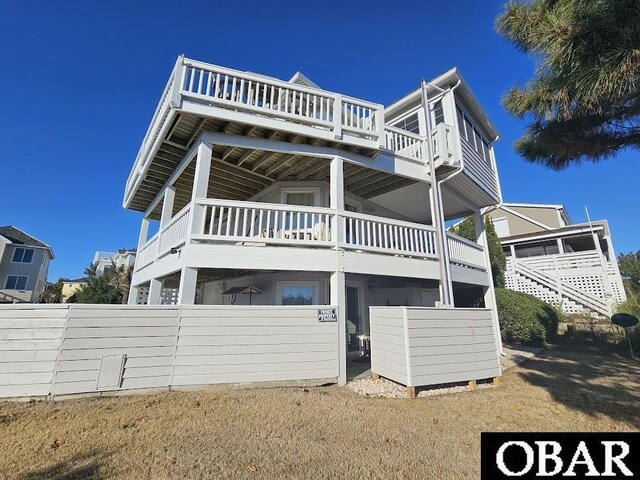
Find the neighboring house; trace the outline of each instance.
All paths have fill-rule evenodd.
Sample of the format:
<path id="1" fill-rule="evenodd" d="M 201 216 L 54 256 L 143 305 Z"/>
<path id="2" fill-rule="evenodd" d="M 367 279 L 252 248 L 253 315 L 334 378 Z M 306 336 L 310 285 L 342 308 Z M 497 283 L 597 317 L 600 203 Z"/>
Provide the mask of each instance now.
<path id="1" fill-rule="evenodd" d="M 487 214 L 492 220 L 507 257 L 505 280 L 507 288 L 528 293 L 560 307 L 567 313 L 589 313 L 608 316 L 612 314 L 615 305 L 625 301 L 626 297 L 613 246 L 607 220 L 573 224 L 563 205 L 505 203 L 496 208 L 489 208 Z"/>
<path id="2" fill-rule="evenodd" d="M 0 230 L 0 303 L 37 302 L 46 288 L 49 262 L 54 258 L 52 249 L 46 244 L 13 226 L 2 226 Z"/>
<path id="3" fill-rule="evenodd" d="M 63 282 L 62 291 L 62 296 L 61 303 L 67 303 L 72 296 L 79 290 L 87 285 L 88 278 L 84 277 L 82 278 L 68 280 Z"/>
<path id="4" fill-rule="evenodd" d="M 99 251 L 95 253 L 93 263 L 96 267 L 96 275 L 101 276 L 107 270 L 113 267 L 114 264 L 116 268 L 123 266 L 124 267 L 132 267 L 135 265 L 136 249 L 120 249 L 115 252 L 107 252 Z"/>
<path id="5" fill-rule="evenodd" d="M 346 322 L 349 346 L 355 349 L 362 336 L 369 334 L 369 306 L 472 306 L 479 297 L 490 309 L 495 307 L 481 209 L 502 201 L 493 147 L 498 134 L 457 69 L 450 70 L 425 86 L 429 109 L 424 108 L 422 87 L 387 106 L 324 90 L 299 73 L 288 81 L 194 61 L 180 57 L 157 107 L 126 184 L 123 206 L 144 213 L 129 303 L 157 303 L 235 305 L 337 305 Z M 478 244 L 445 231 L 444 221 L 475 213 Z M 492 338 L 499 339 L 494 308 Z"/>

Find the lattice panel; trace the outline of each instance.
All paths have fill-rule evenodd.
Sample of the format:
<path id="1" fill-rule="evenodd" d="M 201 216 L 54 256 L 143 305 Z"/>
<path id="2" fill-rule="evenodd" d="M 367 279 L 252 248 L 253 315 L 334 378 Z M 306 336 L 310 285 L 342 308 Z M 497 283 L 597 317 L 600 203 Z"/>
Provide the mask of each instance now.
<path id="1" fill-rule="evenodd" d="M 601 275 L 580 275 L 582 276 L 564 277 L 560 278 L 563 282 L 576 288 L 595 297 L 606 300 L 606 298 L 604 283 Z"/>
<path id="2" fill-rule="evenodd" d="M 167 305 L 173 305 L 177 304 L 178 294 L 178 288 L 163 288 L 161 293 L 160 304 Z M 146 304 L 148 300 L 149 287 L 139 287 L 138 293 L 137 304 Z"/>

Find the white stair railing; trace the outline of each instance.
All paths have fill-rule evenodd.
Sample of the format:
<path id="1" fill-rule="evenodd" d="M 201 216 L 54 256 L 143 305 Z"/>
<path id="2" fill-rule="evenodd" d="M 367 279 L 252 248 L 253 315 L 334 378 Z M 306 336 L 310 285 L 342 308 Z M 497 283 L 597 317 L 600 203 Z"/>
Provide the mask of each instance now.
<path id="1" fill-rule="evenodd" d="M 610 310 L 606 302 L 603 300 L 588 294 L 563 281 L 556 277 L 551 276 L 536 269 L 532 268 L 519 260 L 511 258 L 508 262 L 508 272 L 514 272 L 542 285 L 548 289 L 558 294 L 561 298 L 565 297 L 574 302 L 579 304 L 588 309 L 606 316 L 610 315 Z"/>

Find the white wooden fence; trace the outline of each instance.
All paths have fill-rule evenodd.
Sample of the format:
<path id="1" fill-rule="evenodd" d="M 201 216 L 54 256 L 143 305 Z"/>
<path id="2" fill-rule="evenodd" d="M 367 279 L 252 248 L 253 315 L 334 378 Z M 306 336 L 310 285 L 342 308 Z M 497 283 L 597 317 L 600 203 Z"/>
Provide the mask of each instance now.
<path id="1" fill-rule="evenodd" d="M 398 307 L 370 307 L 371 346 L 371 364 L 372 372 L 396 382 L 411 387 L 494 378 L 501 375 L 498 349 L 497 336 L 489 309 Z"/>
<path id="2" fill-rule="evenodd" d="M 0 305 L 0 398 L 77 394 L 136 389 L 196 386 L 208 384 L 278 382 L 313 383 L 336 382 L 338 375 L 338 343 L 337 322 L 319 322 L 316 306 L 258 306 L 248 307 L 206 306 L 41 305 L 23 305 Z"/>

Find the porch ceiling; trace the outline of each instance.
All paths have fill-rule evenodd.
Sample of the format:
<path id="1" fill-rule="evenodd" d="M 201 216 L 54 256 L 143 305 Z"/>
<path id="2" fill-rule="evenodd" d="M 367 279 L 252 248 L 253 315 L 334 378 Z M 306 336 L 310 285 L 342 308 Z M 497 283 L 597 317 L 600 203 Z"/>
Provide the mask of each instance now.
<path id="1" fill-rule="evenodd" d="M 279 181 L 330 181 L 330 163 L 326 158 L 219 145 L 212 145 L 212 165 L 208 188 L 208 196 L 212 198 L 243 201 L 249 200 L 262 190 Z M 163 143 L 137 193 L 134 200 L 136 210 L 144 211 L 155 197 L 185 155 L 189 146 L 194 140 L 187 139 L 184 147 L 178 147 L 174 141 Z M 344 181 L 346 191 L 367 199 L 417 182 L 408 178 L 344 162 Z M 173 215 L 190 202 L 195 170 L 195 159 L 186 168 L 175 182 L 176 192 Z M 274 139 L 285 139 L 293 143 L 306 143 L 307 139 L 257 128 L 227 124 L 222 126 L 221 131 L 229 133 L 239 133 L 250 136 L 263 136 Z M 160 202 L 149 217 L 158 220 L 161 214 L 162 202 Z M 347 150 L 357 153 L 363 153 L 359 147 L 351 147 Z M 319 145 L 328 143 L 322 140 L 313 140 L 309 142 Z M 212 127 L 209 119 L 202 130 Z"/>
<path id="2" fill-rule="evenodd" d="M 129 205 L 132 210 L 145 211 L 201 133 L 208 131 L 281 141 L 292 143 L 331 147 L 366 156 L 373 157 L 376 151 L 361 147 L 345 145 L 338 142 L 332 142 L 234 122 L 227 122 L 209 118 L 204 118 L 179 112 L 151 163 L 149 169 Z M 319 177 L 324 169 L 320 168 L 316 158 L 222 146 L 214 146 L 213 155 L 216 161 L 218 173 L 222 170 L 226 172 L 235 172 L 237 177 L 239 173 L 255 182 L 268 184 L 285 179 L 303 179 Z M 237 190 L 235 194 L 228 185 L 227 195 L 217 198 L 239 199 Z"/>

